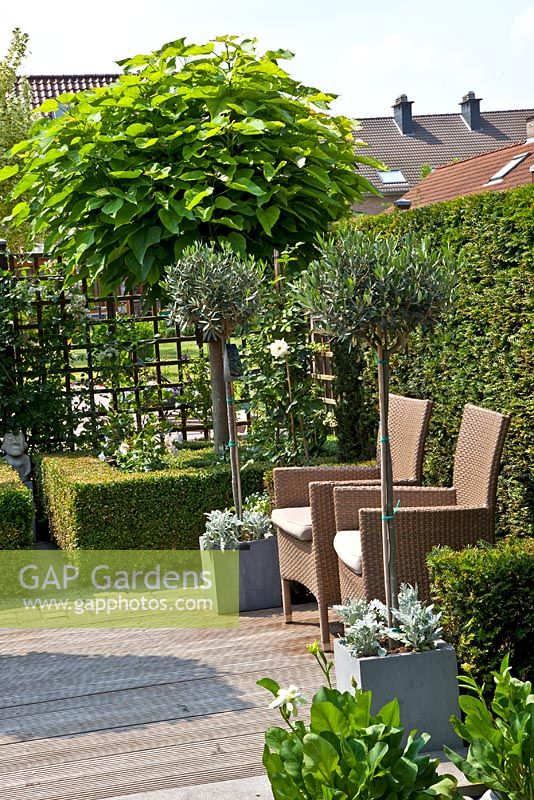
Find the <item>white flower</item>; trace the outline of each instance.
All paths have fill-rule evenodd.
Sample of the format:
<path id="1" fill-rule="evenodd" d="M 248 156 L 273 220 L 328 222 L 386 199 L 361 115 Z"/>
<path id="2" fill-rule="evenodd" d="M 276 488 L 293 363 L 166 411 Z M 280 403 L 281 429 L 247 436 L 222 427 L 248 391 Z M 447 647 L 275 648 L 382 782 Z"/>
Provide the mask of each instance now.
<path id="1" fill-rule="evenodd" d="M 106 460 L 106 456 L 104 452 L 101 452 L 98 456 L 98 457 L 101 461 L 105 461 Z"/>
<path id="2" fill-rule="evenodd" d="M 269 346 L 270 354 L 275 358 L 284 358 L 289 352 L 289 346 L 287 342 L 283 339 L 277 339 L 272 342 Z"/>
<path id="3" fill-rule="evenodd" d="M 119 446 L 118 450 L 122 455 L 126 455 L 129 451 L 130 449 L 129 445 L 125 442 L 124 442 Z"/>
<path id="4" fill-rule="evenodd" d="M 284 706 L 290 716 L 298 716 L 298 706 L 306 704 L 307 701 L 301 690 L 296 685 L 291 685 L 286 689 L 282 688 L 278 690 L 277 695 L 269 705 L 269 708 L 274 709 Z"/>

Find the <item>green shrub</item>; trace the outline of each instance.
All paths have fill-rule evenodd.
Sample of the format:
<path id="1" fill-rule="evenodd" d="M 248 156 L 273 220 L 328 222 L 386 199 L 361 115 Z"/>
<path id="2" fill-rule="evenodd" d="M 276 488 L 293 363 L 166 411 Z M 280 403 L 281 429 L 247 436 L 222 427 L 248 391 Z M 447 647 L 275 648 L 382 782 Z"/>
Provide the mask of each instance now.
<path id="1" fill-rule="evenodd" d="M 510 414 L 512 418 L 505 448 L 497 498 L 497 535 L 526 535 L 533 531 L 534 505 L 534 485 L 530 468 L 534 409 L 532 398 L 532 338 L 530 297 L 534 296 L 534 271 L 532 265 L 534 242 L 534 186 L 526 186 L 511 191 L 486 193 L 409 211 L 356 219 L 354 224 L 381 234 L 402 234 L 411 231 L 429 238 L 433 247 L 448 244 L 459 256 L 458 291 L 450 311 L 433 333 L 416 332 L 411 336 L 405 353 L 398 356 L 392 367 L 392 390 L 412 396 L 433 398 L 435 402 L 429 430 L 424 473 L 427 485 L 446 484 L 450 481 L 455 443 L 464 404 L 470 402 Z M 375 404 L 374 366 L 364 374 L 365 402 L 353 410 L 354 415 L 368 414 Z M 362 379 L 356 364 L 354 380 Z"/>
<path id="2" fill-rule="evenodd" d="M 469 744 L 467 758 L 445 747 L 445 753 L 470 782 L 484 784 L 498 797 L 505 797 L 509 800 L 534 800 L 534 700 L 531 681 L 522 682 L 511 675 L 507 657 L 505 657 L 498 672 L 493 675 L 495 687 L 491 702 L 487 703 L 484 696 L 484 687 L 479 686 L 471 677 L 462 678 L 460 685 L 470 693 L 460 696 L 460 707 L 464 714 L 464 723 L 455 717 L 451 719 L 455 732 Z"/>
<path id="3" fill-rule="evenodd" d="M 196 468 L 190 466 L 145 473 L 123 473 L 92 456 L 68 455 L 48 455 L 42 460 L 41 469 L 42 487 L 52 535 L 62 549 L 198 549 L 198 537 L 204 532 L 205 512 L 232 505 L 230 468 L 226 465 Z M 242 471 L 243 496 L 263 490 L 264 467 L 254 464 Z M 190 453 L 204 455 L 200 449 Z"/>
<path id="4" fill-rule="evenodd" d="M 501 542 L 494 548 L 482 546 L 455 552 L 447 548 L 435 549 L 428 559 L 435 601 L 443 613 L 442 622 L 446 633 L 445 637 L 454 644 L 462 670 L 471 671 L 476 678 L 491 681 L 490 673 L 498 668 L 503 657 L 509 652 L 511 666 L 520 679 L 534 679 L 534 538 L 511 538 Z"/>
<path id="5" fill-rule="evenodd" d="M 15 471 L 5 463 L 0 462 L 0 549 L 10 550 L 31 548 L 33 543 L 33 520 L 34 512 L 31 492 L 23 485 Z"/>

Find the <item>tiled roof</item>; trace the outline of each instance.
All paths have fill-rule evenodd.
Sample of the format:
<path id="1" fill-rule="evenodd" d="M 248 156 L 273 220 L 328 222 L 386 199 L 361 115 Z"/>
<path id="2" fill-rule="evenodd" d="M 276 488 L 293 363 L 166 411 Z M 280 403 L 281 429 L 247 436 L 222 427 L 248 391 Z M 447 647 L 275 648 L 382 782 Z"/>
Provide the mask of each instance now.
<path id="1" fill-rule="evenodd" d="M 402 197 L 403 201 L 410 201 L 413 208 L 447 200 L 457 197 L 491 191 L 508 189 L 534 182 L 534 140 L 530 139 L 474 157 L 444 166 L 438 168 Z M 516 157 L 526 153 L 527 156 L 498 181 L 488 182 L 490 178 Z"/>
<path id="2" fill-rule="evenodd" d="M 42 104 L 46 99 L 54 98 L 63 93 L 68 92 L 77 92 L 100 87 L 108 85 L 116 81 L 119 76 L 118 74 L 81 74 L 77 75 L 31 75 L 27 77 L 31 88 L 32 98 L 32 107 L 36 108 Z"/>
<path id="3" fill-rule="evenodd" d="M 383 194 L 401 194 L 421 181 L 421 167 L 427 164 L 434 168 L 447 164 L 456 159 L 463 159 L 523 140 L 526 136 L 526 120 L 534 114 L 534 109 L 506 110 L 481 113 L 481 130 L 470 130 L 460 113 L 413 116 L 413 135 L 403 135 L 392 117 L 368 118 L 360 120 L 361 126 L 355 133 L 355 138 L 364 140 L 369 146 L 363 152 L 383 162 L 392 170 L 401 170 L 407 182 L 384 185 L 373 168 L 361 165 L 360 170 Z"/>

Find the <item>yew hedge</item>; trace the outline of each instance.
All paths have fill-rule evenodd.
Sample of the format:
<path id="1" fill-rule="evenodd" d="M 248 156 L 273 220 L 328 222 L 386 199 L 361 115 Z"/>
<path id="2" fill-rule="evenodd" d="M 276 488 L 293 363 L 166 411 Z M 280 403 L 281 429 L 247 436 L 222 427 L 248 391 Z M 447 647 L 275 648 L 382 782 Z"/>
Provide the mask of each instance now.
<path id="1" fill-rule="evenodd" d="M 464 403 L 470 402 L 512 415 L 498 487 L 497 535 L 527 535 L 533 532 L 534 504 L 534 484 L 531 468 L 533 451 L 534 403 L 532 395 L 533 355 L 532 299 L 534 294 L 534 184 L 505 192 L 490 192 L 413 210 L 355 219 L 354 224 L 380 235 L 415 233 L 429 238 L 432 246 L 449 246 L 459 255 L 458 286 L 455 302 L 442 322 L 430 333 L 415 332 L 410 338 L 406 351 L 397 357 L 392 369 L 394 377 L 392 390 L 412 396 L 433 398 L 435 402 L 428 436 L 424 473 L 425 483 L 433 485 L 450 483 L 455 444 Z M 373 364 L 362 374 L 354 374 L 355 381 L 363 381 L 364 398 L 360 407 L 353 407 L 354 415 L 366 415 L 376 402 Z M 346 452 L 355 433 L 345 415 L 339 420 L 341 441 Z M 360 458 L 369 452 L 369 443 L 356 426 L 359 436 Z M 375 433 L 369 426 L 369 436 Z"/>

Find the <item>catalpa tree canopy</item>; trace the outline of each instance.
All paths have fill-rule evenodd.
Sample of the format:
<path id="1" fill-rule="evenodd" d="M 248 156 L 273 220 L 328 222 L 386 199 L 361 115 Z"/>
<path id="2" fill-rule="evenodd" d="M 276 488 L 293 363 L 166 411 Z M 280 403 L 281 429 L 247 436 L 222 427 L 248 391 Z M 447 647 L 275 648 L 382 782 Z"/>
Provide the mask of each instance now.
<path id="1" fill-rule="evenodd" d="M 204 45 L 186 45 L 184 38 L 165 45 L 159 51 L 118 62 L 125 72 L 114 85 L 79 94 L 64 94 L 43 104 L 41 112 L 65 111 L 59 118 L 37 120 L 28 139 L 13 148 L 19 160 L 1 179 L 20 171 L 15 196 L 31 198 L 18 203 L 12 215 L 15 225 L 30 219 L 36 242 L 46 236 L 45 251 L 62 256 L 71 281 L 80 277 L 99 278 L 109 290 L 123 283 L 158 284 L 165 268 L 175 262 L 185 247 L 198 240 L 230 245 L 235 252 L 269 257 L 274 249 L 303 242 L 304 250 L 329 223 L 342 217 L 363 192 L 375 190 L 357 171 L 359 162 L 375 163 L 356 153 L 351 120 L 328 113 L 334 97 L 297 82 L 278 63 L 293 57 L 285 50 L 257 53 L 255 41 L 222 36 Z"/>

